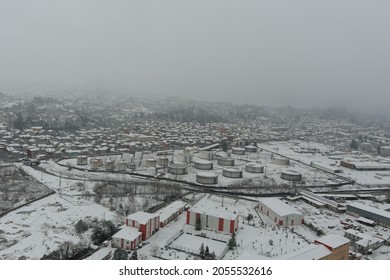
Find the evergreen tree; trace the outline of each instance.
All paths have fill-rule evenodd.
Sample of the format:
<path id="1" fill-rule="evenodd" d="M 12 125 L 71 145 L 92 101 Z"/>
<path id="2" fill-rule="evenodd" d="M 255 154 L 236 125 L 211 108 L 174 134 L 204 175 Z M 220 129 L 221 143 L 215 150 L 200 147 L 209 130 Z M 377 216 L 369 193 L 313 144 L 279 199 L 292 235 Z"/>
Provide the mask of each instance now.
<path id="1" fill-rule="evenodd" d="M 356 140 L 354 139 L 352 139 L 350 146 L 351 149 L 357 150 L 358 148 L 358 144 Z"/>
<path id="2" fill-rule="evenodd" d="M 204 245 L 202 242 L 200 249 L 199 250 L 199 254 L 202 260 L 203 259 L 205 258 L 205 252 Z"/>
<path id="3" fill-rule="evenodd" d="M 205 255 L 204 253 L 205 257 L 209 256 L 210 252 L 209 253 L 209 248 L 207 245 L 205 249 Z"/>
<path id="4" fill-rule="evenodd" d="M 113 259 L 116 260 L 126 260 L 128 259 L 128 255 L 127 251 L 119 248 L 115 250 L 114 253 Z"/>
<path id="5" fill-rule="evenodd" d="M 88 228 L 89 228 L 87 223 L 80 219 L 76 224 L 75 226 L 75 230 L 77 234 L 80 234 L 88 230 Z"/>
<path id="6" fill-rule="evenodd" d="M 134 250 L 131 257 L 129 258 L 132 260 L 138 260 L 138 257 L 137 250 Z"/>
<path id="7" fill-rule="evenodd" d="M 231 238 L 228 242 L 228 245 L 229 249 L 232 249 L 237 246 L 236 237 L 235 239 L 235 235 L 234 231 Z"/>
<path id="8" fill-rule="evenodd" d="M 216 260 L 216 256 L 214 252 L 210 253 L 206 256 L 205 255 L 205 260 Z"/>

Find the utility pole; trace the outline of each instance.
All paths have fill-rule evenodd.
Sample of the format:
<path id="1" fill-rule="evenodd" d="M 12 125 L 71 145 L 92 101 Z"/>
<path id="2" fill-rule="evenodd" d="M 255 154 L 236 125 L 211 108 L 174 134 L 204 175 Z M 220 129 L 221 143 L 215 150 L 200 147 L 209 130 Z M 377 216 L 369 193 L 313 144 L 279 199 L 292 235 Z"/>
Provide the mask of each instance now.
<path id="1" fill-rule="evenodd" d="M 61 184 L 62 174 L 60 173 L 59 186 L 61 186 Z"/>

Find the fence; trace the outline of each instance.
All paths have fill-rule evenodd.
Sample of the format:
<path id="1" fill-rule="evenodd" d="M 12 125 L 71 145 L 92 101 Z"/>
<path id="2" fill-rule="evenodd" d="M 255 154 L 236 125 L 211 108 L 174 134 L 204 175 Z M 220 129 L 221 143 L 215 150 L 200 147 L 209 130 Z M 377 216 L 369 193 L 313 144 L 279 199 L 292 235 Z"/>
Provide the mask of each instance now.
<path id="1" fill-rule="evenodd" d="M 177 232 L 166 241 L 166 246 L 168 246 L 180 236 L 182 235 L 184 231 L 182 230 L 181 230 Z"/>
<path id="2" fill-rule="evenodd" d="M 206 238 L 211 239 L 222 242 L 228 242 L 228 241 L 231 237 L 230 235 L 222 234 L 223 233 L 218 234 L 207 230 L 197 231 L 193 229 L 188 227 L 184 227 L 183 229 L 185 233 L 189 234 Z"/>

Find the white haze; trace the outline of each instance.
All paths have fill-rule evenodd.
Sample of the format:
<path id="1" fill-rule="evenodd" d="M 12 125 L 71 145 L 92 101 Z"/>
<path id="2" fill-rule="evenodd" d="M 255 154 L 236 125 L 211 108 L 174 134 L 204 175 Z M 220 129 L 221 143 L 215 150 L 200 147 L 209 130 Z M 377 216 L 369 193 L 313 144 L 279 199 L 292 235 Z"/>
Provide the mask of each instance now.
<path id="1" fill-rule="evenodd" d="M 146 92 L 194 99 L 214 101 L 218 100 L 265 105 L 323 106 L 339 105 L 371 111 L 386 111 L 390 100 L 390 1 L 368 0 L 293 0 L 276 1 L 250 0 L 111 0 L 0 0 L 0 89 L 37 87 L 42 89 L 54 86 L 66 88 L 89 84 L 123 88 L 130 94 Z"/>

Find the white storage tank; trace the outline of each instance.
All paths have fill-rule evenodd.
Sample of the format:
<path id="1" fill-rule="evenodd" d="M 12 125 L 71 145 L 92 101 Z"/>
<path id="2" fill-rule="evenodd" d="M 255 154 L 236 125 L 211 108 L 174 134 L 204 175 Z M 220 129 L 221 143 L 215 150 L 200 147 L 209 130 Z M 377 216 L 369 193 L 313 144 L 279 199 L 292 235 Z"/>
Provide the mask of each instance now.
<path id="1" fill-rule="evenodd" d="M 251 163 L 246 163 L 245 166 L 245 171 L 249 172 L 250 173 L 263 173 L 264 171 L 264 166 L 261 165 L 257 163 L 249 162 Z"/>
<path id="2" fill-rule="evenodd" d="M 156 161 L 157 163 L 156 159 L 152 158 L 148 159 L 146 159 L 145 164 L 147 168 L 150 167 L 156 167 Z"/>
<path id="3" fill-rule="evenodd" d="M 187 165 L 183 163 L 173 162 L 172 162 L 168 164 L 168 173 L 175 175 L 180 175 L 187 174 L 188 170 L 187 169 Z"/>
<path id="4" fill-rule="evenodd" d="M 272 153 L 265 151 L 261 151 L 263 152 L 259 152 L 259 154 L 258 154 L 260 158 L 265 159 L 272 159 L 273 155 Z"/>
<path id="5" fill-rule="evenodd" d="M 127 166 L 126 162 L 123 161 L 125 160 L 122 160 L 116 164 L 118 165 L 116 166 L 118 171 L 126 171 Z"/>
<path id="6" fill-rule="evenodd" d="M 103 166 L 103 162 L 101 158 L 96 158 L 97 162 L 99 167 Z"/>
<path id="7" fill-rule="evenodd" d="M 274 164 L 283 165 L 288 165 L 290 164 L 290 160 L 287 158 L 278 157 L 274 157 L 273 162 Z"/>
<path id="8" fill-rule="evenodd" d="M 93 170 L 97 170 L 101 165 L 99 160 L 97 159 L 91 159 L 90 162 L 90 169 Z"/>
<path id="9" fill-rule="evenodd" d="M 199 154 L 199 158 L 207 160 L 213 160 L 215 155 L 214 156 L 214 152 L 212 151 L 200 151 Z"/>
<path id="10" fill-rule="evenodd" d="M 295 170 L 288 169 L 281 172 L 281 178 L 285 180 L 292 181 L 301 181 L 302 179 L 302 174 L 299 172 Z"/>
<path id="11" fill-rule="evenodd" d="M 197 158 L 193 160 L 194 166 L 196 168 L 202 170 L 212 170 L 213 168 L 213 162 L 206 160 Z"/>
<path id="12" fill-rule="evenodd" d="M 87 156 L 78 156 L 77 159 L 77 165 L 87 165 L 88 161 L 88 160 Z"/>
<path id="13" fill-rule="evenodd" d="M 116 161 L 114 161 L 110 159 L 106 161 L 105 165 L 105 169 L 108 170 L 114 170 L 115 162 Z"/>
<path id="14" fill-rule="evenodd" d="M 228 166 L 234 166 L 235 164 L 235 160 L 233 158 L 229 157 L 222 157 L 218 158 L 218 161 L 217 161 L 219 165 Z"/>
<path id="15" fill-rule="evenodd" d="M 196 174 L 196 182 L 202 184 L 217 184 L 218 182 L 218 174 L 217 174 L 213 172 L 200 172 Z"/>
<path id="16" fill-rule="evenodd" d="M 237 147 L 233 147 L 232 150 L 232 154 L 239 155 L 245 155 L 246 153 L 246 152 L 245 148 Z"/>
<path id="17" fill-rule="evenodd" d="M 160 157 L 158 161 L 160 166 L 168 166 L 169 161 L 168 157 Z"/>
<path id="18" fill-rule="evenodd" d="M 257 147 L 252 145 L 249 145 L 244 147 L 246 151 L 246 152 L 251 153 L 256 153 L 257 151 Z"/>
<path id="19" fill-rule="evenodd" d="M 193 158 L 193 155 L 192 148 L 187 147 L 184 151 L 183 154 L 184 158 L 183 161 L 187 163 L 191 163 Z"/>
<path id="20" fill-rule="evenodd" d="M 242 170 L 234 168 L 224 168 L 222 174 L 224 177 L 233 178 L 242 178 L 243 172 Z"/>

